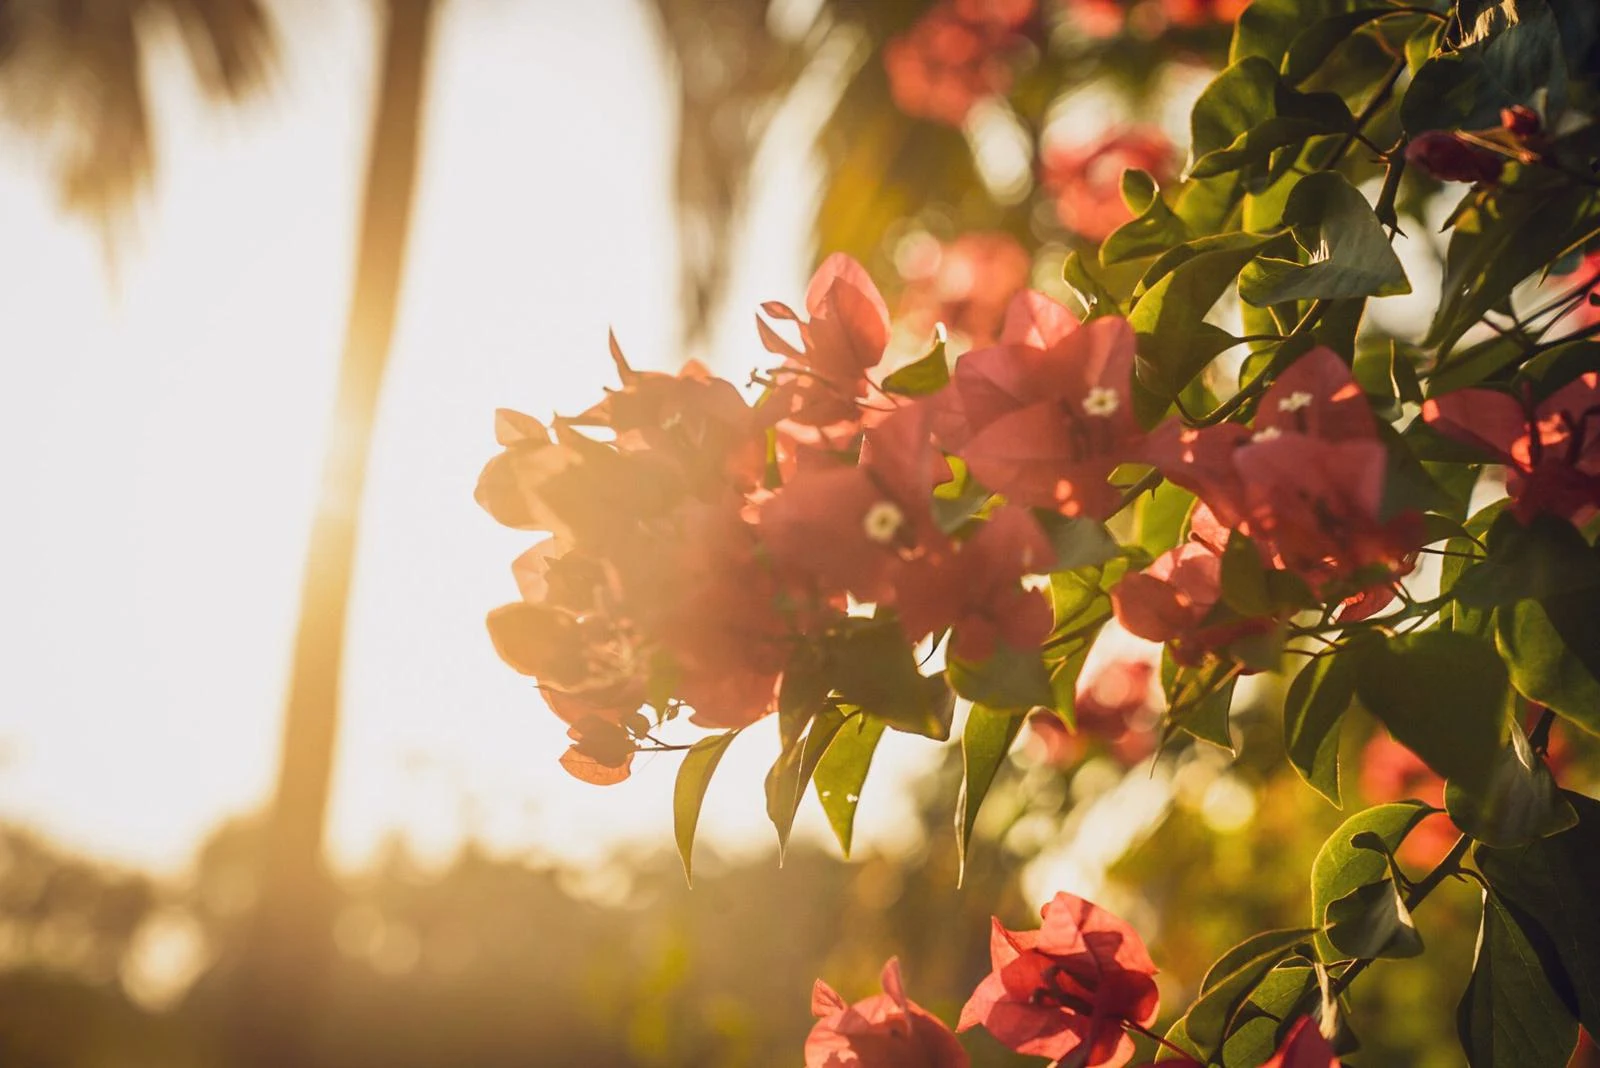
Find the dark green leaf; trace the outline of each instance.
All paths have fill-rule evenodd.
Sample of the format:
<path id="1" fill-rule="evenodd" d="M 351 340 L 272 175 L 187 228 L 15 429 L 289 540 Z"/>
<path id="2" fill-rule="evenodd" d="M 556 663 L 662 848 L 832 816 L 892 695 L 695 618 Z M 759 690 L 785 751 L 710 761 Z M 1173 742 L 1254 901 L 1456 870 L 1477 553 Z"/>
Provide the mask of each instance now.
<path id="1" fill-rule="evenodd" d="M 1576 1015 L 1590 1034 L 1600 1034 L 1600 915 L 1594 904 L 1595 887 L 1600 886 L 1600 802 L 1571 792 L 1563 794 L 1578 814 L 1578 825 L 1564 832 L 1511 850 L 1478 846 L 1473 854 L 1492 891 L 1514 909 L 1514 918 L 1536 948 L 1542 943 L 1553 947 L 1554 961 L 1546 959 L 1545 970 L 1555 988 L 1576 1005 Z"/>
<path id="2" fill-rule="evenodd" d="M 1311 879 L 1313 923 L 1321 927 L 1326 921 L 1326 910 L 1331 903 L 1361 887 L 1390 877 L 1389 857 L 1370 848 L 1372 836 L 1392 853 L 1414 826 L 1434 810 L 1418 801 L 1403 801 L 1373 807 L 1351 816 L 1324 843 L 1313 864 Z M 1319 950 L 1327 960 L 1337 956 L 1325 937 L 1318 936 Z M 1359 836 L 1363 837 L 1362 847 L 1352 843 Z"/>
<path id="3" fill-rule="evenodd" d="M 1201 985 L 1201 994 L 1186 1016 L 1186 1032 L 1190 1040 L 1203 1050 L 1213 1051 L 1223 1043 L 1239 1010 L 1268 973 L 1297 945 L 1306 942 L 1315 932 L 1314 927 L 1261 933 L 1232 948 L 1210 968 Z"/>
<path id="4" fill-rule="evenodd" d="M 1221 593 L 1224 603 L 1242 616 L 1249 617 L 1270 615 L 1274 609 L 1260 550 L 1248 536 L 1235 532 L 1224 547 L 1221 565 Z"/>
<path id="5" fill-rule="evenodd" d="M 981 806 L 999 769 L 1019 732 L 1024 718 L 1024 714 L 997 710 L 976 704 L 971 708 L 962 737 L 963 776 L 956 809 L 956 827 L 959 864 L 958 885 L 963 879 L 974 826 Z"/>
<path id="6" fill-rule="evenodd" d="M 1348 650 L 1321 657 L 1306 664 L 1290 683 L 1284 705 L 1285 747 L 1291 763 L 1305 781 L 1336 806 L 1341 806 L 1338 755 L 1341 721 L 1354 696 L 1360 654 Z"/>
<path id="7" fill-rule="evenodd" d="M 1295 36 L 1281 65 L 1283 79 L 1291 85 L 1297 85 L 1309 78 L 1336 49 L 1369 22 L 1393 12 L 1393 8 L 1370 7 L 1317 20 Z"/>
<path id="8" fill-rule="evenodd" d="M 885 729 L 882 721 L 863 713 L 845 720 L 813 772 L 817 795 L 845 857 L 849 859 L 853 838 L 853 824 L 862 789 L 876 749 Z"/>
<path id="9" fill-rule="evenodd" d="M 1038 650 L 1019 650 L 1002 641 L 996 641 L 994 652 L 986 661 L 973 663 L 951 656 L 948 671 L 951 685 L 960 696 L 996 709 L 1023 711 L 1038 705 L 1049 705 L 1053 698 L 1048 672 Z"/>
<path id="10" fill-rule="evenodd" d="M 845 720 L 844 714 L 836 704 L 829 704 L 814 719 L 804 738 L 783 750 L 769 771 L 765 783 L 767 813 L 777 832 L 780 866 L 797 810 L 815 770 Z"/>
<path id="11" fill-rule="evenodd" d="M 1566 1003 L 1553 987 L 1540 954 L 1505 903 L 1496 894 L 1487 893 L 1485 900 L 1473 972 L 1457 1011 L 1458 1032 L 1470 1068 L 1565 1068 L 1576 1042 L 1576 1022 Z"/>
<path id="12" fill-rule="evenodd" d="M 1258 57 L 1249 57 L 1229 66 L 1202 92 L 1191 113 L 1192 155 L 1191 176 L 1203 180 L 1253 164 L 1265 165 L 1276 150 L 1301 145 L 1311 137 L 1353 131 L 1353 120 L 1342 99 L 1332 93 L 1302 93 L 1284 84 L 1272 64 Z"/>
<path id="13" fill-rule="evenodd" d="M 1168 703 L 1168 722 L 1170 727 L 1180 729 L 1198 739 L 1234 751 L 1229 722 L 1236 675 L 1228 661 L 1215 659 L 1199 667 L 1181 667 L 1171 658 L 1170 649 L 1165 649 L 1161 665 L 1161 680 Z"/>
<path id="14" fill-rule="evenodd" d="M 953 698 L 941 677 L 924 678 L 919 671 L 916 657 L 897 621 L 892 618 L 853 618 L 847 619 L 829 641 L 829 659 L 833 688 L 841 703 L 853 705 L 876 716 L 895 729 L 941 740 L 948 737 Z"/>
<path id="15" fill-rule="evenodd" d="M 1394 879 L 1386 878 L 1379 881 L 1365 884 L 1329 903 L 1326 913 L 1328 941 L 1344 956 L 1359 958 L 1404 958 L 1420 955 L 1424 946 Z"/>
<path id="16" fill-rule="evenodd" d="M 906 396 L 923 396 L 937 392 L 946 386 L 950 379 L 950 371 L 945 342 L 941 336 L 926 355 L 914 362 L 898 369 L 883 379 L 883 389 L 888 392 Z"/>
<path id="17" fill-rule="evenodd" d="M 1363 647 L 1359 660 L 1356 690 L 1364 706 L 1386 725 L 1396 738 L 1442 776 L 1478 791 L 1484 787 L 1507 735 L 1508 683 L 1505 667 L 1484 640 L 1459 632 L 1433 630 L 1408 634 Z"/>
<path id="18" fill-rule="evenodd" d="M 1297 37 L 1314 21 L 1352 10 L 1355 6 L 1354 0 L 1256 0 L 1239 16 L 1230 48 L 1230 61 L 1235 62 L 1247 56 L 1260 56 L 1269 61 L 1276 70 Z"/>
<path id="19" fill-rule="evenodd" d="M 1289 301 L 1399 295 L 1411 292 L 1405 273 L 1378 218 L 1364 196 L 1337 172 L 1319 172 L 1303 178 L 1290 193 L 1284 212 L 1284 222 L 1292 227 L 1297 241 L 1312 257 L 1309 266 L 1285 259 L 1263 258 L 1245 266 L 1239 281 L 1241 300 L 1262 307 Z"/>
<path id="20" fill-rule="evenodd" d="M 703 799 L 711 777 L 728 746 L 739 732 L 733 730 L 698 740 L 685 754 L 675 781 L 673 809 L 676 842 L 687 880 L 692 883 L 692 854 L 696 829 Z"/>
<path id="21" fill-rule="evenodd" d="M 831 689 L 827 656 L 823 650 L 809 643 L 801 643 L 796 646 L 786 666 L 779 686 L 778 713 L 781 748 L 788 749 L 800 737 L 811 720 L 821 709 Z"/>
<path id="22" fill-rule="evenodd" d="M 1576 813 L 1561 794 L 1545 762 L 1534 753 L 1526 736 L 1519 730 L 1510 731 L 1510 742 L 1503 750 L 1483 790 L 1470 792 L 1456 782 L 1448 785 L 1445 805 L 1456 825 L 1479 842 L 1495 847 L 1512 847 L 1571 828 L 1576 822 Z"/>
<path id="23" fill-rule="evenodd" d="M 1494 614 L 1494 631 L 1496 644 L 1509 670 L 1511 682 L 1518 692 L 1532 701 L 1549 707 L 1565 718 L 1593 733 L 1600 734 L 1600 683 L 1562 638 L 1551 622 L 1546 608 L 1539 601 L 1523 600 L 1512 606 L 1498 609 Z"/>
<path id="24" fill-rule="evenodd" d="M 1034 514 L 1043 528 L 1056 554 L 1051 571 L 1062 571 L 1099 565 L 1119 555 L 1122 548 L 1099 521 L 1085 517 L 1066 517 L 1052 511 L 1036 510 Z"/>
<path id="25" fill-rule="evenodd" d="M 1135 217 L 1114 231 L 1103 241 L 1099 251 L 1100 262 L 1105 266 L 1158 254 L 1192 239 L 1194 235 L 1184 221 L 1176 215 L 1159 194 L 1153 180 L 1146 171 L 1130 170 L 1124 173 L 1123 190 Z"/>

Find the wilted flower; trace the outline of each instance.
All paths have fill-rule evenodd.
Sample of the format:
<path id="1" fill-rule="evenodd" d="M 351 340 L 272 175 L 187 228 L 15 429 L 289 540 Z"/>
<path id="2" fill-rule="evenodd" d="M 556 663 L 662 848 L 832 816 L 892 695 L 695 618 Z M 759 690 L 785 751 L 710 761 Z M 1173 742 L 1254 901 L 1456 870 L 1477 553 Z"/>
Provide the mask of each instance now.
<path id="1" fill-rule="evenodd" d="M 805 1068 L 966 1068 L 970 1059 L 949 1026 L 906 997 L 897 958 L 891 958 L 884 966 L 881 977 L 883 993 L 849 1005 L 821 979 L 814 984 L 811 1009 L 818 1019 L 805 1043 Z"/>
<path id="2" fill-rule="evenodd" d="M 1439 181 L 1481 183 L 1493 183 L 1498 181 L 1504 169 L 1505 157 L 1462 137 L 1459 133 L 1438 130 L 1421 133 L 1406 145 L 1405 159 Z"/>

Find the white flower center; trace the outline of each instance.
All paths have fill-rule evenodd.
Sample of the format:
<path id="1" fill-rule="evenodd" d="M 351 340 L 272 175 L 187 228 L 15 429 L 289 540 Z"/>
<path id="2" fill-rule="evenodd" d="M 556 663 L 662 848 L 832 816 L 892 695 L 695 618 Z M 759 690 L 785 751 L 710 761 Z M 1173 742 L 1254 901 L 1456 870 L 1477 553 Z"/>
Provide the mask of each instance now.
<path id="1" fill-rule="evenodd" d="M 1118 411 L 1120 400 L 1117 392 L 1112 388 L 1101 386 L 1097 386 L 1090 389 L 1082 402 L 1082 408 L 1086 414 L 1096 417 L 1107 417 Z"/>
<path id="2" fill-rule="evenodd" d="M 893 541 L 904 521 L 904 515 L 900 508 L 890 501 L 880 500 L 872 505 L 867 511 L 863 520 L 863 529 L 868 539 L 877 544 L 886 545 Z"/>
<path id="3" fill-rule="evenodd" d="M 1267 427 L 1253 434 L 1252 439 L 1253 442 L 1265 442 L 1277 439 L 1281 437 L 1282 431 L 1275 427 Z"/>
<path id="4" fill-rule="evenodd" d="M 1295 391 L 1279 401 L 1278 410 L 1282 412 L 1294 412 L 1305 408 L 1311 405 L 1314 399 L 1311 393 L 1303 391 Z"/>

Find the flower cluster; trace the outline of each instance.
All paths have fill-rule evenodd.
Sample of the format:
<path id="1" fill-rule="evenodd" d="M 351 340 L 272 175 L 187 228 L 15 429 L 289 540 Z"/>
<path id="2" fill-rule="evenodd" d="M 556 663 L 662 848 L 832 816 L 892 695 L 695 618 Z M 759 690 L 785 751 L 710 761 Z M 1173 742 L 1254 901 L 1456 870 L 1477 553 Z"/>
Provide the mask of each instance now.
<path id="1" fill-rule="evenodd" d="M 943 737 L 952 696 L 943 674 L 923 675 L 912 650 L 924 640 L 945 641 L 951 664 L 982 664 L 1007 651 L 1035 657 L 1055 622 L 1049 601 L 1029 576 L 1049 574 L 1060 560 L 1052 531 L 1104 521 L 1127 501 L 1112 476 L 1126 465 L 1145 465 L 1199 496 L 1182 543 L 1110 589 L 1111 609 L 1130 633 L 1167 645 L 1178 664 L 1197 665 L 1271 632 L 1297 610 L 1328 602 L 1347 623 L 1384 607 L 1424 539 L 1417 514 L 1383 510 L 1386 457 L 1371 410 L 1342 359 L 1316 348 L 1287 367 L 1261 398 L 1253 426 L 1228 423 L 1193 430 L 1171 420 L 1146 433 L 1135 418 L 1132 391 L 1135 339 L 1128 321 L 1111 315 L 1082 322 L 1044 294 L 1024 290 L 1010 301 L 994 341 L 947 364 L 942 349 L 889 374 L 889 309 L 863 267 L 835 255 L 811 279 L 802 313 L 773 301 L 758 322 L 764 346 L 777 358 L 755 403 L 696 364 L 675 375 L 635 371 L 612 345 L 621 385 L 588 411 L 547 424 L 507 411 L 497 419 L 502 452 L 485 467 L 477 498 L 503 524 L 548 535 L 514 564 L 521 599 L 490 614 L 489 629 L 502 659 L 536 681 L 573 736 L 563 766 L 592 783 L 620 782 L 638 748 L 659 748 L 654 726 L 686 710 L 701 728 L 740 729 L 804 694 L 803 719 L 831 703 L 864 709 L 898 728 Z M 1079 723 L 1131 761 L 1149 753 L 1153 723 L 1129 730 L 1145 698 L 1138 685 L 1116 699 L 1079 694 Z M 1581 383 L 1556 396 L 1536 465 L 1541 486 L 1554 453 L 1591 461 L 1589 421 Z M 1224 570 L 1246 566 L 1275 597 L 1253 607 L 1226 596 Z"/>
<path id="2" fill-rule="evenodd" d="M 1150 1031 L 1159 1010 L 1156 969 L 1139 935 L 1122 919 L 1084 899 L 1062 891 L 1044 906 L 1039 930 L 1012 931 L 993 919 L 990 944 L 992 970 L 979 984 L 962 1010 L 956 1032 L 981 1027 L 1016 1053 L 1089 1068 L 1118 1068 L 1129 1063 L 1137 1053 L 1133 1034 L 1147 1036 L 1180 1056 L 1162 1064 L 1199 1068 L 1198 1051 L 1185 1050 Z M 849 1005 L 823 981 L 816 982 L 811 1005 L 818 1019 L 805 1045 L 806 1068 L 966 1068 L 970 1059 L 948 1026 L 906 997 L 897 960 L 891 959 L 882 970 L 883 993 Z M 1305 1016 L 1291 1025 L 1270 1064 L 1275 1068 L 1337 1068 L 1337 1057 L 1314 1021 Z"/>
<path id="3" fill-rule="evenodd" d="M 1042 153 L 1043 184 L 1054 193 L 1057 215 L 1064 226 L 1090 241 L 1099 242 L 1133 217 L 1120 193 L 1122 176 L 1130 168 L 1149 172 L 1159 185 L 1165 185 L 1177 177 L 1179 165 L 1174 144 L 1159 127 L 1145 125 L 1111 129 L 1096 138 L 1080 143 L 1059 142 L 1046 145 Z"/>
<path id="4" fill-rule="evenodd" d="M 960 127 L 977 101 L 1007 92 L 1011 81 L 1011 55 L 1017 43 L 1016 30 L 1034 14 L 1034 0 L 946 0 L 935 5 L 904 34 L 888 42 L 882 55 L 895 105 L 907 115 Z"/>

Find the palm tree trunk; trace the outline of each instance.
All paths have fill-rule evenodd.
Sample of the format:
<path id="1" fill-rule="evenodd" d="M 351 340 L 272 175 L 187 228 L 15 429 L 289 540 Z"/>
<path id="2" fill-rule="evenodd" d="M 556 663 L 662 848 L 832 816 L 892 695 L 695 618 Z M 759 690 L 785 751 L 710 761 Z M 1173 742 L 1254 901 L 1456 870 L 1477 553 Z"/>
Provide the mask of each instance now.
<path id="1" fill-rule="evenodd" d="M 427 59 L 435 0 L 387 0 L 374 125 L 372 130 L 353 287 L 336 398 L 302 586 L 301 614 L 293 653 L 276 789 L 266 829 L 257 912 L 246 957 L 235 1062 L 273 1068 L 295 1068 L 308 1063 L 316 993 L 330 962 L 331 895 L 323 859 L 323 836 L 336 743 L 341 667 L 357 530 L 381 385 L 397 317 L 415 181 Z"/>

